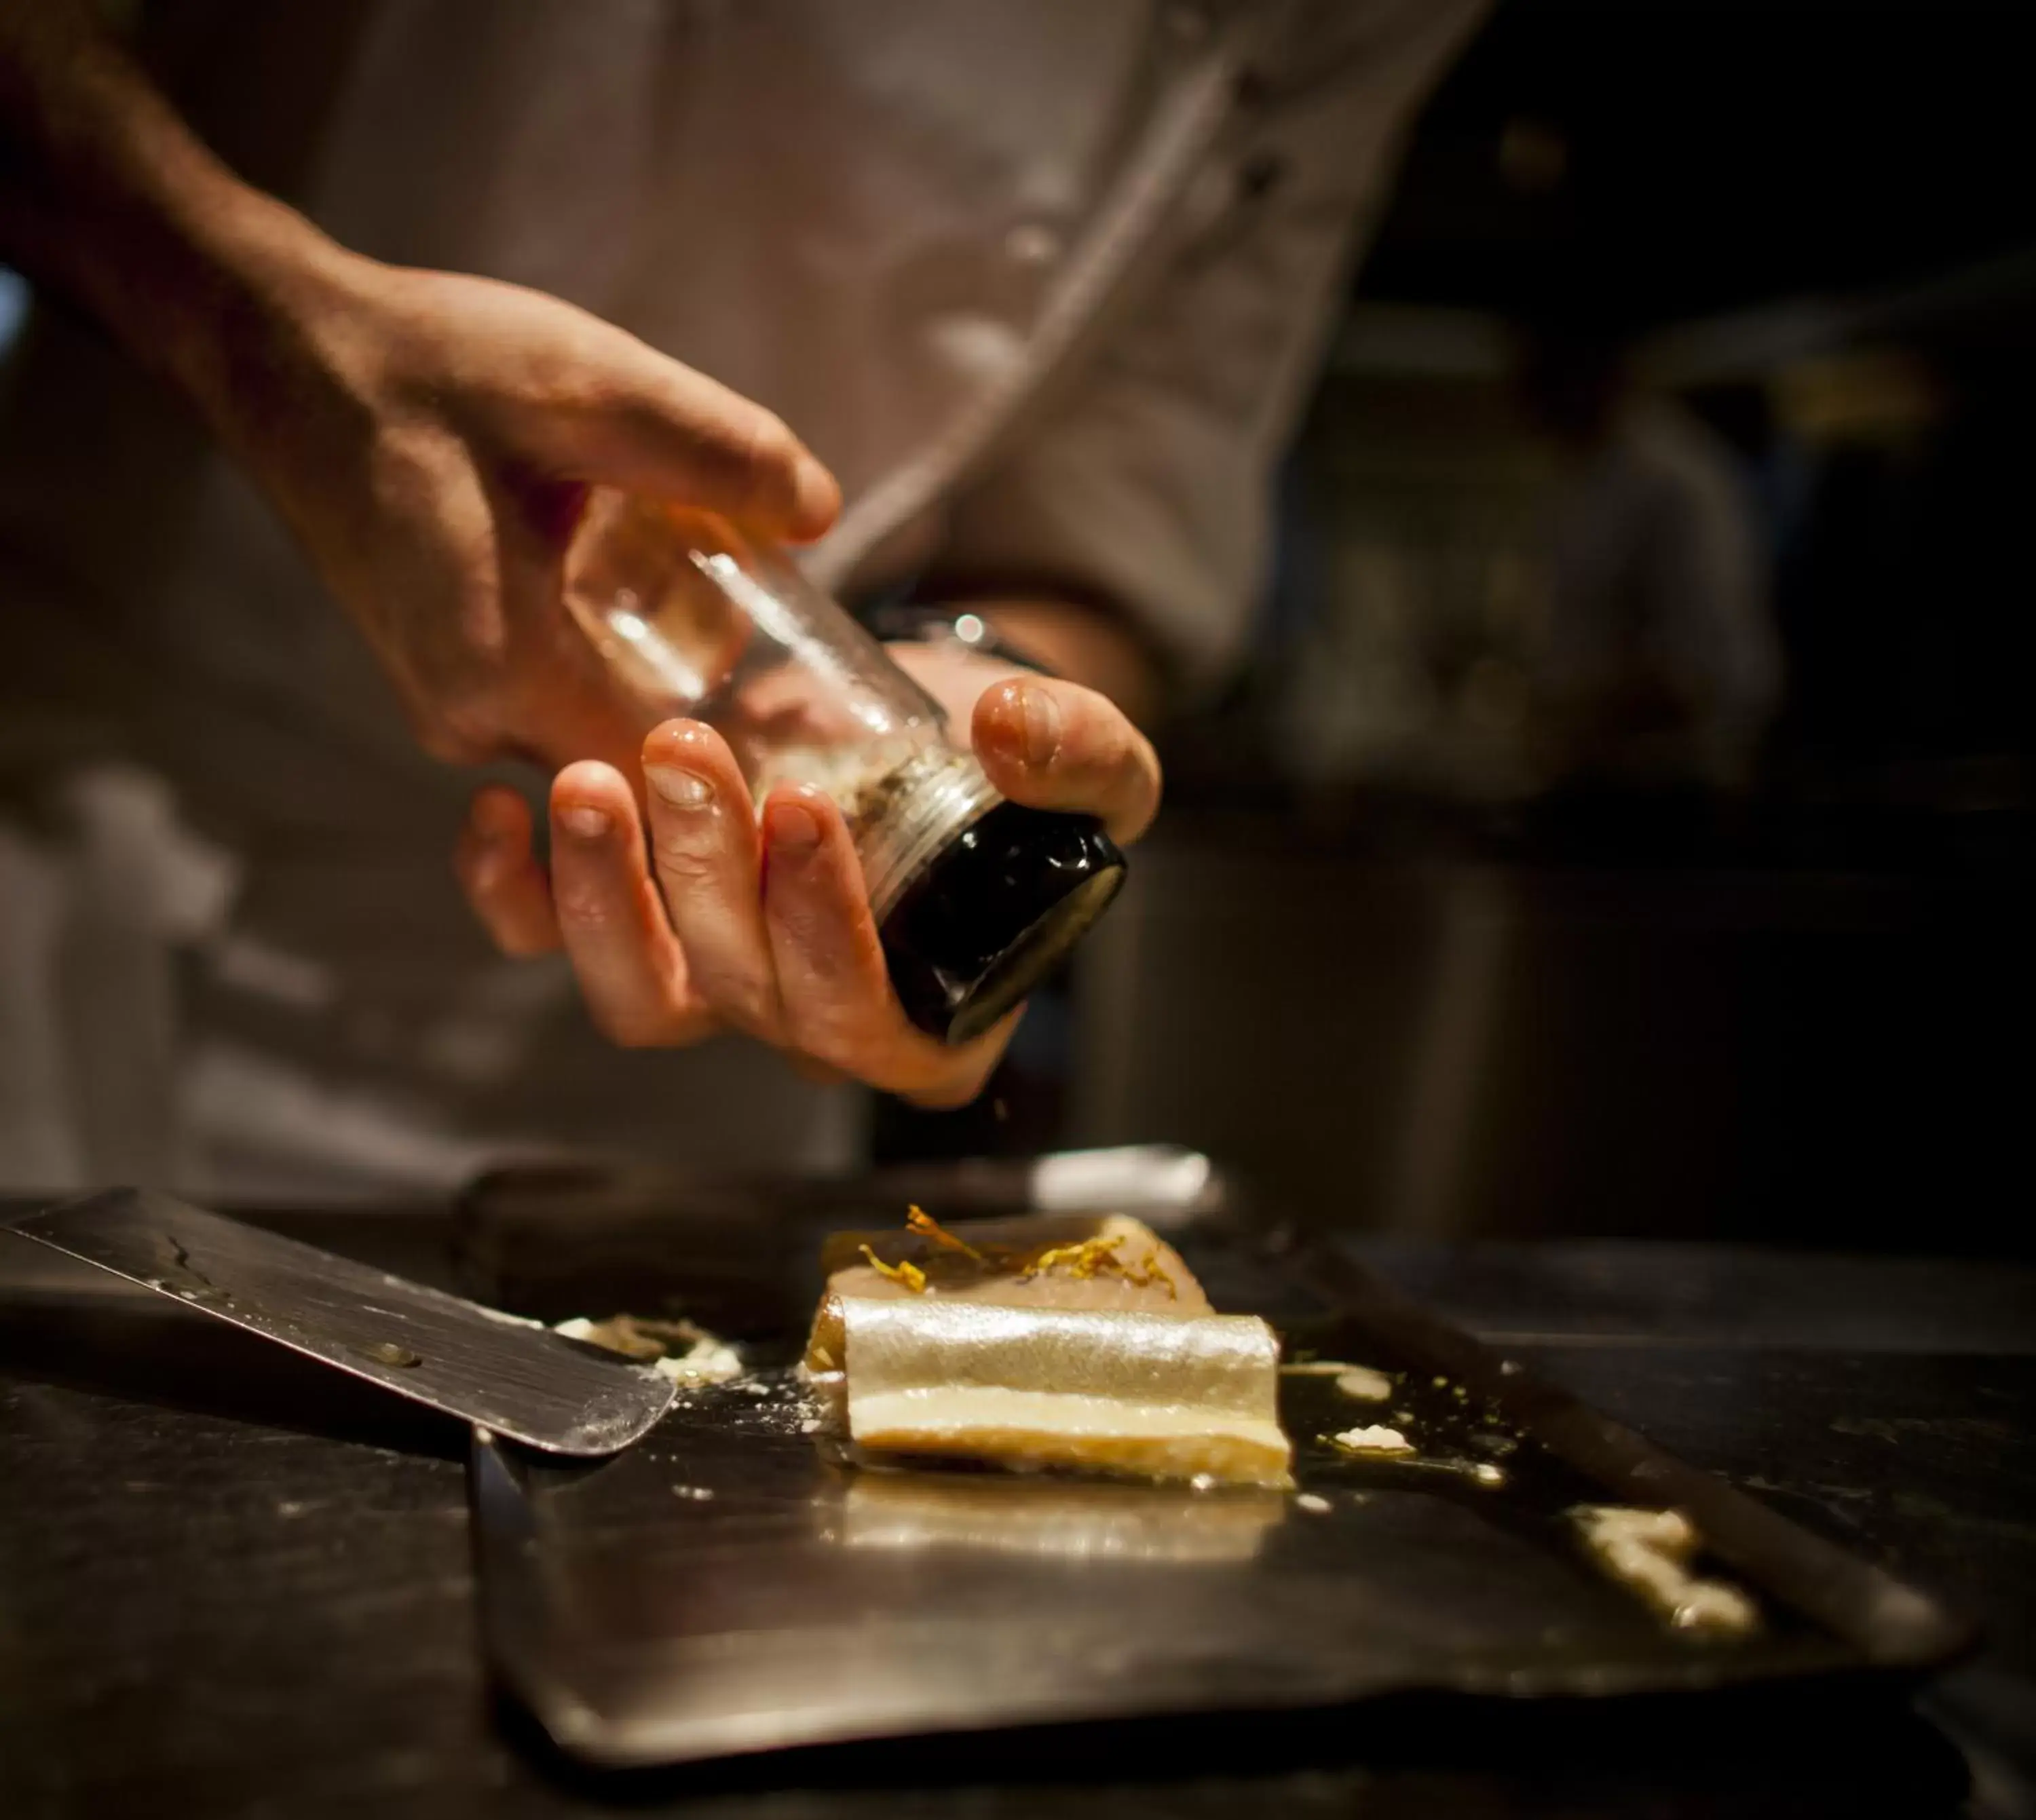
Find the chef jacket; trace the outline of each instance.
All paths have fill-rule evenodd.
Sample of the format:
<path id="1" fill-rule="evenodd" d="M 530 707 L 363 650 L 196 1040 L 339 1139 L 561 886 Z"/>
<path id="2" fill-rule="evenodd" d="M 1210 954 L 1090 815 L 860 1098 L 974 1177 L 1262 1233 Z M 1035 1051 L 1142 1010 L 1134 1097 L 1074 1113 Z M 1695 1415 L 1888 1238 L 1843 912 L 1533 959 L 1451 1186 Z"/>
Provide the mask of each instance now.
<path id="1" fill-rule="evenodd" d="M 567 297 L 775 410 L 843 481 L 844 514 L 805 560 L 845 597 L 1035 593 L 1092 602 L 1139 631 L 1184 699 L 1221 677 L 1242 650 L 1264 563 L 1266 485 L 1415 107 L 1476 20 L 1481 0 L 1156 4 L 1151 0 L 338 0 L 305 9 L 247 0 L 169 0 L 141 9 L 141 49 L 195 128 L 247 178 L 287 197 L 345 245 L 386 261 L 481 273 Z M 608 1053 L 577 1014 L 564 963 L 508 963 L 487 951 L 451 883 L 445 853 L 475 778 L 424 759 L 361 644 L 244 475 L 210 447 L 188 413 L 85 326 L 43 306 L 12 355 L 0 428 L 0 1162 L 13 1180 L 141 1177 L 210 1191 L 440 1188 L 507 1147 L 624 1149 L 699 1163 L 841 1164 L 857 1144 L 856 1096 L 799 1083 L 763 1051 L 730 1039 L 660 1057 Z"/>

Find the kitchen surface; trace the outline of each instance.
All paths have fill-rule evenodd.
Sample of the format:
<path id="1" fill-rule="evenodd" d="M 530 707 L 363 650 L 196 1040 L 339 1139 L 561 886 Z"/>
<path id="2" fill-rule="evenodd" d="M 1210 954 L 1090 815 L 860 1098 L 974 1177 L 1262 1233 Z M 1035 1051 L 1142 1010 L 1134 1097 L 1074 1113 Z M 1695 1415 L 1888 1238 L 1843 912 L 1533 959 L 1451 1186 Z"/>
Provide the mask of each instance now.
<path id="1" fill-rule="evenodd" d="M 2029 1118 L 2036 1010 L 2035 188 L 2027 182 L 2027 9 L 2000 0 L 1623 6 L 1562 0 L 571 6 L 0 3 L 0 1820 L 673 1814 L 713 1820 L 2036 1817 L 2036 1240 Z"/>
<path id="2" fill-rule="evenodd" d="M 1687 1460 L 1979 1619 L 1986 1638 L 1974 1657 L 1920 1687 L 1867 1679 L 1616 1701 L 1394 1698 L 1367 1708 L 907 1739 L 617 1774 L 574 1765 L 488 1679 L 482 1663 L 463 1430 L 213 1321 L 8 1238 L 0 1445 L 7 1483 L 4 1786 L 9 1813 L 58 1815 L 174 1811 L 201 1785 L 207 1813 L 570 1814 L 625 1810 L 694 1814 L 1020 1814 L 1055 1808 L 1100 1814 L 2021 1814 L 2036 1754 L 2036 1662 L 2029 1653 L 2036 1543 L 2026 1519 L 2036 1478 L 2028 1431 L 2036 1385 L 2036 1275 L 2025 1270 L 1631 1242 L 1472 1245 L 1352 1241 L 1351 1253 L 1395 1285 Z M 425 1280 L 447 1272 L 450 1223 L 418 1209 L 404 1214 L 272 1215 L 277 1227 Z"/>

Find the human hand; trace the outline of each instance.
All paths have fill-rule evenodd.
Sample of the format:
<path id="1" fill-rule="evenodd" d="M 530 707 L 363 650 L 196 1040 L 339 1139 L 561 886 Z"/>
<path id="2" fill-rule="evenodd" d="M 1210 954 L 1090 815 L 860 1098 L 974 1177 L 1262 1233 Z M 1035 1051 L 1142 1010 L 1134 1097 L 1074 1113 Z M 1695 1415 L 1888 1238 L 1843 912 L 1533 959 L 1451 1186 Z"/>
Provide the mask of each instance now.
<path id="1" fill-rule="evenodd" d="M 892 990 L 848 829 L 836 804 L 813 788 L 775 789 L 758 817 L 734 759 L 718 735 L 699 722 L 673 720 L 654 730 L 642 747 L 648 826 L 624 774 L 602 762 L 575 763 L 560 773 L 552 789 L 550 876 L 535 859 L 530 812 L 512 791 L 490 789 L 477 796 L 456 866 L 474 910 L 505 951 L 532 955 L 564 945 L 595 1023 L 623 1046 L 684 1046 L 724 1029 L 743 1031 L 782 1050 L 801 1072 L 854 1078 L 926 1106 L 955 1106 L 978 1093 L 1007 1042 L 1018 1014 L 971 1044 L 951 1048 L 910 1024 Z M 961 704 L 976 754 L 994 786 L 1016 802 L 1097 815 L 1121 844 L 1136 839 L 1156 812 L 1161 779 L 1152 748 L 1107 699 L 1077 684 L 1035 676 L 963 652 L 906 646 L 894 653 L 944 705 Z"/>
<path id="2" fill-rule="evenodd" d="M 199 141 L 105 27 L 94 0 L 0 0 L 0 254 L 93 314 L 130 351 L 189 397 L 279 509 L 383 661 L 428 749 L 458 760 L 523 752 L 558 764 L 586 755 L 633 763 L 639 732 L 564 611 L 558 580 L 567 536 L 589 485 L 730 513 L 766 535 L 794 541 L 820 534 L 839 510 L 835 482 L 775 416 L 583 311 L 540 293 L 473 277 L 391 267 L 342 248 L 302 215 L 245 184 Z"/>
<path id="3" fill-rule="evenodd" d="M 839 507 L 834 480 L 774 415 L 587 313 L 544 294 L 477 277 L 389 267 L 330 248 L 267 290 L 260 337 L 239 375 L 211 388 L 221 421 L 386 669 L 426 749 L 466 763 L 520 753 L 554 767 L 590 755 L 634 767 L 641 725 L 560 602 L 564 552 L 590 485 L 724 511 L 767 535 L 798 541 L 824 531 Z"/>

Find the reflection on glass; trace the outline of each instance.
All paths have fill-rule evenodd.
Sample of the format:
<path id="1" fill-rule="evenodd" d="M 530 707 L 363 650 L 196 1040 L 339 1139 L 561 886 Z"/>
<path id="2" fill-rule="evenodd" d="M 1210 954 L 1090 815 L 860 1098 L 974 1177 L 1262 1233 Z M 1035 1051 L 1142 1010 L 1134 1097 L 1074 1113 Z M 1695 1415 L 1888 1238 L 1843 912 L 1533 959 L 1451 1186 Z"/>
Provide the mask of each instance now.
<path id="1" fill-rule="evenodd" d="M 644 713 L 645 728 L 675 715 L 705 721 L 726 738 L 758 803 L 780 784 L 816 786 L 840 804 L 855 838 L 874 910 L 880 921 L 919 865 L 997 800 L 972 756 L 949 745 L 943 711 L 846 612 L 808 582 L 788 556 L 712 513 L 677 510 L 604 488 L 594 491 L 567 558 L 565 602 Z"/>

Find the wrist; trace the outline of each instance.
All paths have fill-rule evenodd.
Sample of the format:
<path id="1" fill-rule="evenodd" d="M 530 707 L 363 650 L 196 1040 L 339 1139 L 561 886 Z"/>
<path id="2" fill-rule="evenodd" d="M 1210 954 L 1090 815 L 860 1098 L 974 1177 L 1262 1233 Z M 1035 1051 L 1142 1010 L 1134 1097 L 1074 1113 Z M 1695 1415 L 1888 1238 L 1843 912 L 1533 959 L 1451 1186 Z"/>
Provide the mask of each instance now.
<path id="1" fill-rule="evenodd" d="M 303 216 L 262 194 L 236 185 L 236 193 L 217 198 L 199 218 L 175 224 L 178 235 L 157 312 L 158 339 L 153 352 L 145 352 L 194 402 L 224 442 L 242 454 L 268 442 L 271 431 L 307 407 L 309 388 L 332 364 L 328 347 L 332 326 L 350 317 L 359 282 L 354 267 L 369 264 L 337 245 Z"/>
<path id="2" fill-rule="evenodd" d="M 881 641 L 891 645 L 918 646 L 955 655 L 969 655 L 1049 676 L 1060 674 L 1039 652 L 1005 637 L 989 619 L 972 611 L 913 604 L 877 608 L 867 615 L 868 628 Z"/>
<path id="3" fill-rule="evenodd" d="M 1083 684 L 1107 696 L 1137 725 L 1148 728 L 1158 714 L 1161 701 L 1161 675 L 1149 650 L 1120 616 L 1089 605 L 1046 598 L 986 600 L 974 609 L 1008 646 L 1031 654 L 1034 666 Z"/>

